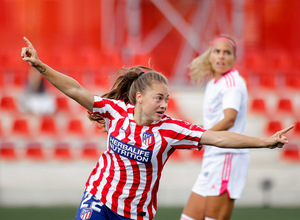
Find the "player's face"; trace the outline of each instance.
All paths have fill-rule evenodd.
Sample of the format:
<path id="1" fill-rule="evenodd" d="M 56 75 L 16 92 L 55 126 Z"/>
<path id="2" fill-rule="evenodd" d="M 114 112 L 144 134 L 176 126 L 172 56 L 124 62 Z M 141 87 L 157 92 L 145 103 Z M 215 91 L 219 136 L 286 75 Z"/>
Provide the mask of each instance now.
<path id="1" fill-rule="evenodd" d="M 227 72 L 234 67 L 234 66 L 236 59 L 233 46 L 226 40 L 225 39 L 221 39 L 217 41 L 216 41 L 212 47 L 212 50 L 210 55 L 209 60 L 213 69 L 217 75 L 221 75 Z"/>
<path id="2" fill-rule="evenodd" d="M 141 118 L 143 122 L 143 124 L 150 124 L 154 121 L 158 121 L 161 119 L 167 108 L 169 99 L 169 91 L 168 86 L 163 83 L 155 82 L 147 89 L 146 88 L 145 94 L 140 94 L 140 95 L 137 100 L 140 105 L 141 113 Z"/>

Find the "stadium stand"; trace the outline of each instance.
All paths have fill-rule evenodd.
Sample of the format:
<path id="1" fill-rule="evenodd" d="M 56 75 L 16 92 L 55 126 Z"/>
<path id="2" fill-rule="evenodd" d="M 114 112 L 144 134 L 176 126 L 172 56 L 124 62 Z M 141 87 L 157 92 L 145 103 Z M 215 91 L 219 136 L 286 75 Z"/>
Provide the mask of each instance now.
<path id="1" fill-rule="evenodd" d="M 269 120 L 266 125 L 265 134 L 268 135 L 272 135 L 278 131 L 283 129 L 283 126 L 281 121 L 275 120 Z"/>
<path id="2" fill-rule="evenodd" d="M 59 160 L 68 161 L 74 159 L 72 154 L 71 153 L 71 147 L 69 143 L 65 142 L 57 142 L 56 144 L 55 142 L 53 158 Z"/>
<path id="3" fill-rule="evenodd" d="M 285 82 L 285 86 L 287 89 L 296 90 L 294 91 L 299 91 L 300 89 L 300 77 L 299 73 L 293 73 L 295 72 L 287 74 L 286 75 Z"/>
<path id="4" fill-rule="evenodd" d="M 265 99 L 261 98 L 255 98 L 251 100 L 250 107 L 250 112 L 253 114 L 267 114 L 267 112 L 268 112 L 266 103 Z"/>
<path id="5" fill-rule="evenodd" d="M 85 135 L 85 131 L 83 123 L 80 119 L 72 118 L 67 122 L 67 127 L 66 134 L 72 136 L 80 137 L 84 137 Z"/>
<path id="6" fill-rule="evenodd" d="M 95 142 L 84 142 L 81 148 L 81 158 L 87 160 L 95 160 L 99 159 L 99 157 L 102 152 L 98 146 L 99 145 Z"/>
<path id="7" fill-rule="evenodd" d="M 71 111 L 71 110 L 68 98 L 63 96 L 57 96 L 56 99 L 57 113 L 69 114 Z"/>
<path id="8" fill-rule="evenodd" d="M 299 145 L 295 143 L 287 143 L 281 150 L 280 159 L 285 160 L 283 161 L 296 162 L 300 162 L 300 152 Z"/>
<path id="9" fill-rule="evenodd" d="M 282 99 L 278 99 L 277 103 L 276 112 L 279 114 L 286 114 L 293 115 L 294 113 L 294 109 L 292 100 L 288 98 L 280 98 Z"/>
<path id="10" fill-rule="evenodd" d="M 295 125 L 294 129 L 292 131 L 293 138 L 298 139 L 300 139 L 300 121 L 295 121 L 294 125 Z"/>
<path id="11" fill-rule="evenodd" d="M 2 96 L 1 99 L 0 103 L 1 111 L 8 113 L 15 114 L 17 114 L 18 113 L 17 102 L 15 97 L 11 96 Z"/>
<path id="12" fill-rule="evenodd" d="M 44 137 L 57 137 L 59 134 L 57 130 L 57 126 L 55 118 L 49 115 L 50 116 L 43 116 L 40 120 L 39 131 L 39 135 L 43 136 Z"/>
<path id="13" fill-rule="evenodd" d="M 2 121 L 0 121 L 0 138 L 4 137 L 3 128 L 2 129 L 3 125 L 2 127 Z"/>
<path id="14" fill-rule="evenodd" d="M 25 118 L 17 118 L 13 120 L 13 124 L 11 134 L 14 137 L 21 137 L 25 138 L 32 137 L 32 135 L 29 124 L 28 118 L 24 117 Z"/>
<path id="15" fill-rule="evenodd" d="M 3 160 L 15 160 L 17 159 L 17 155 L 15 150 L 15 146 L 13 142 L 7 141 L 8 142 L 3 142 L 1 143 L 0 152 L 0 159 Z"/>
<path id="16" fill-rule="evenodd" d="M 30 160 L 39 161 L 44 161 L 46 159 L 42 143 L 40 142 L 33 141 L 29 141 L 26 146 L 25 158 Z"/>

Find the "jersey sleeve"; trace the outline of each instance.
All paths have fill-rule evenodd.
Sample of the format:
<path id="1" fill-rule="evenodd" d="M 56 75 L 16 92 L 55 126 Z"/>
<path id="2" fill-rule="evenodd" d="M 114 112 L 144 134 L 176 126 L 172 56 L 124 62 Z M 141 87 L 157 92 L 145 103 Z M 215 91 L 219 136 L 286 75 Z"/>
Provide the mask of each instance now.
<path id="1" fill-rule="evenodd" d="M 94 115 L 98 115 L 105 119 L 107 119 L 109 120 L 117 114 L 122 114 L 120 113 L 124 112 L 125 104 L 123 101 L 109 99 L 103 98 L 95 94 L 94 99 L 93 112 L 87 112 L 90 114 Z"/>
<path id="2" fill-rule="evenodd" d="M 200 150 L 203 146 L 199 144 L 202 135 L 205 130 L 202 128 L 198 126 L 185 121 L 178 120 L 174 120 L 171 124 L 168 123 L 164 124 L 170 128 L 166 130 L 166 135 L 164 135 L 165 139 L 167 140 L 171 147 L 178 149 L 196 149 Z"/>
<path id="3" fill-rule="evenodd" d="M 243 98 L 242 91 L 236 87 L 230 87 L 232 88 L 227 88 L 224 93 L 222 101 L 222 106 L 223 110 L 230 108 L 234 109 L 238 112 L 239 112 L 242 102 L 242 96 Z"/>

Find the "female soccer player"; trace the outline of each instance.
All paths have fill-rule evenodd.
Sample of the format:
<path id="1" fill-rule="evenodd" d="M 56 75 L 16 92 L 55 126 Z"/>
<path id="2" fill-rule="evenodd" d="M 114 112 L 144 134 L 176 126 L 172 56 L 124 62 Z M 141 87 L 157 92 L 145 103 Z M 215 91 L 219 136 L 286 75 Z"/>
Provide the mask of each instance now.
<path id="1" fill-rule="evenodd" d="M 165 114 L 168 105 L 169 93 L 167 79 L 161 74 L 149 68 L 143 67 L 135 67 L 127 69 L 123 69 L 124 73 L 117 79 L 111 91 L 101 97 L 93 94 L 84 88 L 74 79 L 54 70 L 39 60 L 37 53 L 33 46 L 28 39 L 24 38 L 28 46 L 23 48 L 21 54 L 22 58 L 35 68 L 51 83 L 58 89 L 87 109 L 90 114 L 90 119 L 100 122 L 105 122 L 105 127 L 108 134 L 107 149 L 100 157 L 95 167 L 88 178 L 85 191 L 76 216 L 76 220 L 84 219 L 99 220 L 110 219 L 117 220 L 133 219 L 144 220 L 153 219 L 157 208 L 157 193 L 162 170 L 169 156 L 177 149 L 201 149 L 201 144 L 207 144 L 227 148 L 272 148 L 281 147 L 288 141 L 284 134 L 293 127 L 291 126 L 267 138 L 256 138 L 228 132 L 205 131 L 200 127 L 187 122 L 171 118 Z"/>
<path id="2" fill-rule="evenodd" d="M 247 90 L 245 82 L 234 67 L 236 59 L 236 44 L 234 40 L 227 36 L 220 36 L 213 40 L 211 47 L 202 54 L 194 59 L 190 65 L 190 75 L 192 80 L 201 82 L 207 74 L 211 74 L 213 78 L 207 84 L 204 97 L 203 110 L 203 128 L 212 131 L 222 131 L 226 130 L 238 133 L 243 134 L 245 128 L 247 108 Z M 181 220 L 189 220 L 216 219 L 223 220 L 230 219 L 234 205 L 234 201 L 240 197 L 246 182 L 249 164 L 249 160 L 248 149 L 223 149 L 211 146 L 205 146 L 201 172 L 192 189 L 192 192 L 182 215 Z"/>

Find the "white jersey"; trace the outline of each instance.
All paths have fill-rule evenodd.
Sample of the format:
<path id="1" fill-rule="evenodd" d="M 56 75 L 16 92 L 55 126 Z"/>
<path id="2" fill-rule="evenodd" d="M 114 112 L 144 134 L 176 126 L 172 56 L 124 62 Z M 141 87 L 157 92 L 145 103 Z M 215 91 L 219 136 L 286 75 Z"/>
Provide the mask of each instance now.
<path id="1" fill-rule="evenodd" d="M 160 121 L 155 121 L 151 125 L 145 126 L 138 125 L 134 120 L 133 114 L 134 110 L 134 105 L 130 104 L 126 104 L 122 101 L 107 99 L 95 96 L 93 114 L 101 115 L 105 120 L 108 133 L 107 150 L 101 155 L 86 184 L 86 190 L 102 201 L 108 208 L 122 216 L 132 219 L 145 220 L 152 219 L 156 213 L 157 205 L 157 193 L 162 170 L 169 156 L 177 149 L 201 149 L 199 142 L 204 130 L 198 126 L 189 123 L 184 121 L 173 119 L 165 114 Z"/>
<path id="2" fill-rule="evenodd" d="M 243 134 L 245 129 L 247 109 L 247 104 L 248 96 L 246 84 L 243 78 L 239 75 L 238 70 L 232 69 L 217 80 L 213 79 L 209 81 L 206 87 L 203 105 L 203 127 L 208 130 L 224 118 L 224 110 L 229 108 L 234 109 L 238 112 L 234 125 L 227 131 Z M 227 149 L 219 148 L 211 146 L 205 146 L 205 151 L 204 156 L 209 156 L 214 154 L 225 153 L 248 153 L 248 149 Z"/>

